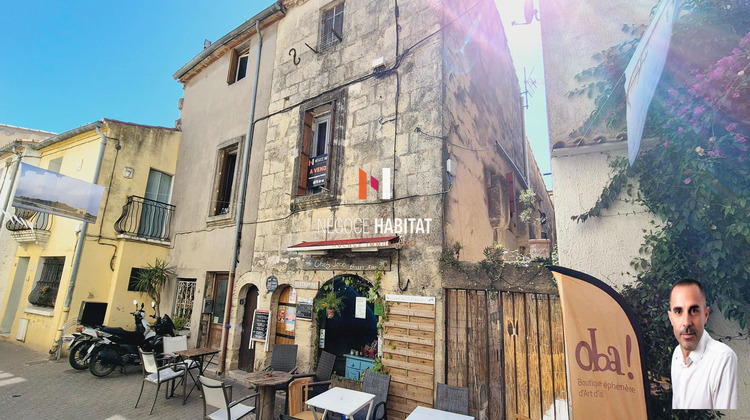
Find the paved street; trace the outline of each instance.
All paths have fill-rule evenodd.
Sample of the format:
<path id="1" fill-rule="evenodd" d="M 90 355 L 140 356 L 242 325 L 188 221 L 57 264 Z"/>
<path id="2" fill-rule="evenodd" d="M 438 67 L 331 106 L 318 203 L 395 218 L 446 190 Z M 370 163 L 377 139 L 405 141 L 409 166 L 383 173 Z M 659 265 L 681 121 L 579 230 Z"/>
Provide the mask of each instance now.
<path id="1" fill-rule="evenodd" d="M 114 420 L 137 419 L 202 419 L 202 402 L 199 391 L 195 389 L 183 407 L 180 387 L 175 392 L 175 398 L 166 399 L 161 389 L 153 414 L 148 416 L 155 390 L 155 386 L 147 385 L 138 407 L 134 409 L 141 382 L 141 366 L 129 366 L 125 375 L 117 370 L 105 378 L 94 377 L 88 370 L 78 371 L 71 368 L 66 358 L 56 362 L 49 362 L 46 354 L 33 351 L 10 341 L 0 340 L 0 419 L 105 419 Z M 246 387 L 236 384 L 232 387 L 234 399 L 251 393 Z M 278 394 L 276 409 L 278 413 L 283 403 L 283 396 Z M 252 414 L 246 418 L 254 419 L 256 415 Z"/>

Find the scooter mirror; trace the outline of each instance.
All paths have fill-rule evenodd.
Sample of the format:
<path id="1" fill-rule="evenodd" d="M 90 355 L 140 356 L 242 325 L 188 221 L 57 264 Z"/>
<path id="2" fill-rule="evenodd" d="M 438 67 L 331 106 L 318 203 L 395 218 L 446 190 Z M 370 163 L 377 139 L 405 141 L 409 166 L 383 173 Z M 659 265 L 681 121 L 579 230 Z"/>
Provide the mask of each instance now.
<path id="1" fill-rule="evenodd" d="M 133 303 L 137 308 L 137 300 L 136 301 L 134 298 Z"/>
<path id="2" fill-rule="evenodd" d="M 141 303 L 141 311 L 143 309 L 144 305 L 144 303 Z"/>
<path id="3" fill-rule="evenodd" d="M 154 308 L 155 308 L 155 303 L 153 300 L 151 303 L 151 307 Z"/>

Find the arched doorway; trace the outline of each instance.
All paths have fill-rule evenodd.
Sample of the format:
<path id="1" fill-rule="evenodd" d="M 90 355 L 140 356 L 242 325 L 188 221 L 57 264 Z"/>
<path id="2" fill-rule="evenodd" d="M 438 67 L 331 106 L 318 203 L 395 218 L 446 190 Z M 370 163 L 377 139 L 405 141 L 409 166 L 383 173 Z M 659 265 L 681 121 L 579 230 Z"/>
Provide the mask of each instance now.
<path id="1" fill-rule="evenodd" d="M 296 306 L 296 290 L 290 286 L 285 286 L 282 290 L 279 296 L 279 300 L 276 317 L 276 327 L 274 344 L 295 344 Z"/>
<path id="2" fill-rule="evenodd" d="M 241 342 L 240 346 L 238 366 L 239 370 L 250 370 L 254 367 L 255 353 L 255 349 L 250 347 L 251 342 L 250 338 L 252 333 L 252 325 L 254 312 L 257 307 L 259 292 L 257 286 L 251 285 L 247 290 L 244 299 L 244 312 L 242 324 Z"/>
<path id="3" fill-rule="evenodd" d="M 374 313 L 372 303 L 366 302 L 364 310 L 364 318 L 356 316 L 357 304 L 357 298 L 366 298 L 372 285 L 365 279 L 356 275 L 339 275 L 326 282 L 317 293 L 315 300 L 320 300 L 332 291 L 343 300 L 344 308 L 331 319 L 327 318 L 326 310 L 317 311 L 318 337 L 324 336 L 323 346 L 319 348 L 337 356 L 334 371 L 341 376 L 345 376 L 346 362 L 344 355 L 351 354 L 352 350 L 361 351 L 363 347 L 377 341 L 377 329 L 378 317 Z M 325 330 L 322 335 L 320 330 Z"/>

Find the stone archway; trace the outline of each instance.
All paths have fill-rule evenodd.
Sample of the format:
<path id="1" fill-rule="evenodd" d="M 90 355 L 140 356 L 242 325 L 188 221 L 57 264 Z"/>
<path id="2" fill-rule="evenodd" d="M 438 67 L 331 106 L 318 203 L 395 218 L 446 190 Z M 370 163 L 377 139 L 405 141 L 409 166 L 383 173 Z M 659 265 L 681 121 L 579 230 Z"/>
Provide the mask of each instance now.
<path id="1" fill-rule="evenodd" d="M 315 298 L 316 302 L 332 291 L 344 299 L 344 308 L 331 319 L 327 318 L 325 311 L 318 311 L 316 316 L 318 332 L 318 340 L 323 336 L 323 345 L 318 341 L 318 351 L 324 350 L 337 356 L 334 371 L 341 376 L 345 376 L 345 354 L 350 354 L 351 350 L 361 351 L 363 347 L 377 341 L 377 330 L 378 316 L 374 315 L 372 303 L 365 303 L 364 318 L 356 318 L 356 297 L 366 297 L 373 284 L 365 279 L 355 274 L 353 275 L 338 275 L 332 278 L 322 285 Z"/>

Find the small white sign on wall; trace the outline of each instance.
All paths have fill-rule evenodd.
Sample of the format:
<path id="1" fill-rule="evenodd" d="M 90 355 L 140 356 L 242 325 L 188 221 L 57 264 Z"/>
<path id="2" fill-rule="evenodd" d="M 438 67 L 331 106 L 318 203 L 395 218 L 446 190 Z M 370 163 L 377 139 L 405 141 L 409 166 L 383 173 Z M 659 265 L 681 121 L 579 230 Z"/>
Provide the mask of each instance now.
<path id="1" fill-rule="evenodd" d="M 355 318 L 359 318 L 362 319 L 366 318 L 366 298 L 364 297 L 356 297 L 355 308 Z"/>

